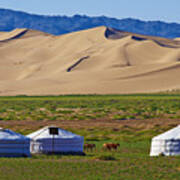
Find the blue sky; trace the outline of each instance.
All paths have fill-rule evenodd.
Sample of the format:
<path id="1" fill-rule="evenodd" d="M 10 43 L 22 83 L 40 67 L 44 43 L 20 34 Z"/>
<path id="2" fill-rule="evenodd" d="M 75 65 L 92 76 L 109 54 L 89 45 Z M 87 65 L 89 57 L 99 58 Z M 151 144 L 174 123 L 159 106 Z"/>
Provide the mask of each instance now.
<path id="1" fill-rule="evenodd" d="M 144 20 L 162 20 L 168 22 L 176 22 L 180 23 L 180 0 L 0 0 L 0 8 L 4 8 L 24 11 L 27 12 L 39 14 L 62 15 L 66 15 L 71 16 L 75 14 L 83 14 L 91 16 L 97 16 L 102 15 L 119 18 L 128 18 L 126 17 L 136 18 Z"/>

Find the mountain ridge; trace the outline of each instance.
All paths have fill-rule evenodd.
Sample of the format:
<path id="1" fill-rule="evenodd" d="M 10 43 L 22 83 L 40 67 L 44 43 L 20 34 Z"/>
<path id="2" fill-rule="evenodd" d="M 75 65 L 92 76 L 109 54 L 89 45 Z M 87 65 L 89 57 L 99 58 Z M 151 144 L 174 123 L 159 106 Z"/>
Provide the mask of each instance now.
<path id="1" fill-rule="evenodd" d="M 90 17 L 85 15 L 75 15 L 71 17 L 65 16 L 61 16 L 39 15 L 18 11 L 0 8 L 0 20 L 1 18 L 0 27 L 0 31 L 11 31 L 17 28 L 24 28 L 37 30 L 41 31 L 55 35 L 59 35 L 77 31 L 83 30 L 100 26 L 104 26 L 130 32 L 147 35 L 164 37 L 169 38 L 176 38 L 180 37 L 180 24 L 176 23 L 168 23 L 161 21 L 144 21 L 136 19 L 130 18 L 120 19 L 103 16 Z"/>

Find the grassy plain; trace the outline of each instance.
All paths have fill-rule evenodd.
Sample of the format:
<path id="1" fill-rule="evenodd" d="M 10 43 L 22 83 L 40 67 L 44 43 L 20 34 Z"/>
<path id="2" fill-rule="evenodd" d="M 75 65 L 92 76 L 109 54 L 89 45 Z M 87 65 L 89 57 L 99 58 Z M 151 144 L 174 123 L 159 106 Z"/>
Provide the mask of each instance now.
<path id="1" fill-rule="evenodd" d="M 42 155 L 29 158 L 15 158 L 11 159 L 5 158 L 0 159 L 0 174 L 2 179 L 36 179 L 40 180 L 65 178 L 63 179 L 179 179 L 180 173 L 180 157 L 157 157 L 155 158 L 149 157 L 150 143 L 152 137 L 173 127 L 179 124 L 180 120 L 180 95 L 176 94 L 157 94 L 147 95 L 144 94 L 140 95 L 92 95 L 70 96 L 28 97 L 24 96 L 10 97 L 0 97 L 0 126 L 11 129 L 24 134 L 27 134 L 44 126 L 53 124 L 81 135 L 85 137 L 85 142 L 90 143 L 95 143 L 97 147 L 95 151 L 87 151 L 85 156 L 48 156 Z M 120 148 L 116 151 L 109 152 L 102 150 L 102 144 L 106 142 L 116 142 L 120 143 Z"/>

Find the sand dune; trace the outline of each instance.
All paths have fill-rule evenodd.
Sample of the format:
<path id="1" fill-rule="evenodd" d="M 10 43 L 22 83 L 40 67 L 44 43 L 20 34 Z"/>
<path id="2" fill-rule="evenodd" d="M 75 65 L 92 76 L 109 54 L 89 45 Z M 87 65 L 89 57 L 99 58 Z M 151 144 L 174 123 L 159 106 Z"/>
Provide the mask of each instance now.
<path id="1" fill-rule="evenodd" d="M 10 32 L 3 32 L 3 34 L 1 34 L 0 39 L 1 42 L 11 40 L 16 39 L 24 35 L 28 30 L 29 29 L 16 29 Z"/>
<path id="2" fill-rule="evenodd" d="M 179 36 L 178 38 L 173 39 L 179 41 L 180 41 L 180 40 Z"/>
<path id="3" fill-rule="evenodd" d="M 180 42 L 179 38 L 173 40 L 162 38 L 142 35 L 120 31 L 111 28 L 101 27 L 91 29 L 72 33 L 60 36 L 53 36 L 42 32 L 25 29 L 17 29 L 11 32 L 0 32 L 0 95 L 17 95 L 24 94 L 31 95 L 84 94 L 109 94 L 132 93 L 141 93 L 156 92 L 176 89 L 180 89 Z"/>

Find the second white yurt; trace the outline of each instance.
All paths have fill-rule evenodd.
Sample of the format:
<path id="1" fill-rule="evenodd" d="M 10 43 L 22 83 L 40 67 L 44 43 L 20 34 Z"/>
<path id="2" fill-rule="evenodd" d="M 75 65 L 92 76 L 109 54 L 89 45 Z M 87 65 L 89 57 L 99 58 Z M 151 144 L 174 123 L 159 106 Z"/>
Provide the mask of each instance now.
<path id="1" fill-rule="evenodd" d="M 151 145 L 150 156 L 155 156 L 162 155 L 169 156 L 176 155 L 180 155 L 180 125 L 168 131 L 153 138 L 152 141 Z"/>
<path id="2" fill-rule="evenodd" d="M 28 135 L 26 136 L 29 137 L 31 140 L 31 144 L 30 149 L 31 153 L 43 153 L 47 154 L 56 153 L 56 154 L 63 153 L 82 154 L 83 154 L 83 149 L 84 139 L 83 137 L 70 132 L 59 128 L 54 126 L 48 126 L 46 127 L 41 129 L 35 132 Z"/>
<path id="3" fill-rule="evenodd" d="M 18 133 L 12 131 L 8 129 L 6 129 L 0 128 L 0 157 L 29 157 L 30 155 L 30 140 L 29 138 Z"/>

